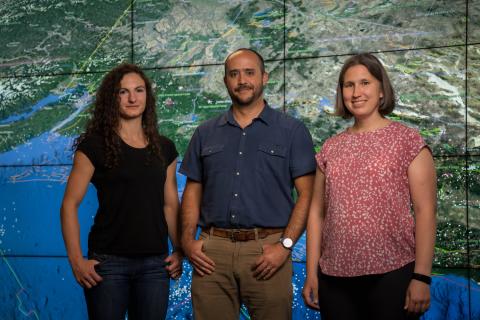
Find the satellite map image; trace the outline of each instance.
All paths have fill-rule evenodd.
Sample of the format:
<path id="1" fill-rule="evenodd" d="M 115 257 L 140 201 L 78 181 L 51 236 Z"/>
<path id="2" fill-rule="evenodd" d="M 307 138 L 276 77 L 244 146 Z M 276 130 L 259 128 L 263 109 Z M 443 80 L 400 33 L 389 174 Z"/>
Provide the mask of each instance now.
<path id="1" fill-rule="evenodd" d="M 434 261 L 431 308 L 421 319 L 480 319 L 480 1 L 436 1 L 432 0 L 402 1 L 372 1 L 284 0 L 280 1 L 224 0 L 157 1 L 151 0 L 3 0 L 0 4 L 0 117 L 0 293 L 0 319 L 86 319 L 87 315 L 82 290 L 74 280 L 61 236 L 59 210 L 72 162 L 72 143 L 85 128 L 101 78 L 112 68 L 125 60 L 140 65 L 154 83 L 160 132 L 175 142 L 180 162 L 195 129 L 201 122 L 229 109 L 230 100 L 223 82 L 223 60 L 236 48 L 250 47 L 264 55 L 270 78 L 264 95 L 271 106 L 303 121 L 311 132 L 317 152 L 326 139 L 352 124 L 333 115 L 338 74 L 344 60 L 358 52 L 373 52 L 384 64 L 396 91 L 397 105 L 390 118 L 419 130 L 433 152 L 438 176 L 438 227 Z M 191 267 L 184 261 L 185 272 L 180 280 L 172 281 L 168 319 L 192 319 L 190 293 Z M 305 239 L 304 235 L 294 248 L 294 319 L 320 319 L 320 315 L 304 305 L 301 294 L 305 273 Z M 86 254 L 87 236 L 97 209 L 96 190 L 91 186 L 79 210 L 83 250 Z M 177 173 L 180 197 L 185 184 L 185 177 Z M 250 319 L 247 310 L 242 307 L 242 319 Z"/>

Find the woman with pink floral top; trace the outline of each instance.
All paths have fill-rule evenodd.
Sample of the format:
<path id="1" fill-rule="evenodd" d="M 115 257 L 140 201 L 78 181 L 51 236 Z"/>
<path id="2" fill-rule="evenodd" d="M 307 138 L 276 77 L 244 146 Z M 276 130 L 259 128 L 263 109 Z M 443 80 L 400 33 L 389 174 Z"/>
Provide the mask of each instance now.
<path id="1" fill-rule="evenodd" d="M 303 290 L 303 296 L 307 305 L 320 310 L 323 319 L 347 320 L 364 319 L 406 319 L 417 318 L 428 309 L 430 302 L 430 278 L 436 230 L 436 176 L 431 151 L 417 131 L 400 123 L 389 120 L 385 116 L 392 112 L 395 104 L 394 93 L 387 74 L 380 61 L 372 54 L 360 54 L 347 59 L 341 71 L 337 87 L 336 113 L 344 118 L 354 118 L 353 126 L 326 141 L 316 158 L 318 164 L 307 228 L 307 276 Z"/>

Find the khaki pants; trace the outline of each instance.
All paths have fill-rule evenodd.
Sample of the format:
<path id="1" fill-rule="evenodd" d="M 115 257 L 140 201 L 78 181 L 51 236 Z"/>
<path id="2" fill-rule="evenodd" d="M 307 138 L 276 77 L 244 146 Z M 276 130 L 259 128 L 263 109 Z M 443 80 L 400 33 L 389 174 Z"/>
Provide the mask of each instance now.
<path id="1" fill-rule="evenodd" d="M 249 312 L 251 319 L 266 320 L 270 319 L 281 320 L 290 320 L 292 316 L 292 301 L 293 297 L 291 256 L 285 263 L 269 280 L 258 280 L 253 277 L 252 267 L 257 259 L 263 252 L 262 244 L 273 244 L 278 242 L 281 235 L 280 233 L 270 235 L 263 239 L 240 242 L 233 242 L 229 239 L 215 236 L 202 232 L 199 238 L 204 241 L 203 252 L 215 262 L 215 270 L 212 274 L 201 277 L 194 272 L 192 279 L 192 296 L 194 319 L 199 320 L 225 319 L 238 320 L 239 316 L 241 303 L 245 304 Z"/>

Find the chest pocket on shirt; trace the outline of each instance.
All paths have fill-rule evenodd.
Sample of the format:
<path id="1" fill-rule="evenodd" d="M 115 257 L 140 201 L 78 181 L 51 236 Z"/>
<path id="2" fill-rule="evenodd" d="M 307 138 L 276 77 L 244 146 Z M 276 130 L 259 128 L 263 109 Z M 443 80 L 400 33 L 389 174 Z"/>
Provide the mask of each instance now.
<path id="1" fill-rule="evenodd" d="M 257 166 L 256 166 L 258 170 L 265 170 L 277 172 L 278 170 L 282 170 L 284 168 L 286 161 L 286 156 L 287 150 L 285 146 L 277 144 L 271 144 L 265 143 L 267 144 L 261 144 L 258 146 L 257 159 Z"/>
<path id="2" fill-rule="evenodd" d="M 204 168 L 204 172 L 208 172 L 219 171 L 223 170 L 226 166 L 223 164 L 224 158 L 224 144 L 215 145 L 205 146 L 201 151 L 201 155 L 203 163 Z"/>

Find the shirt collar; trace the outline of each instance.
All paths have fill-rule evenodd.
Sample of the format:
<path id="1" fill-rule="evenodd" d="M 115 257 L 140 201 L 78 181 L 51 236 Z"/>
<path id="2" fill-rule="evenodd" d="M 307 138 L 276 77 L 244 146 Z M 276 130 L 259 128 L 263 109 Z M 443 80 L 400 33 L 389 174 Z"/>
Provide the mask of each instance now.
<path id="1" fill-rule="evenodd" d="M 264 99 L 265 105 L 262 111 L 257 118 L 253 120 L 257 119 L 263 122 L 267 125 L 269 125 L 273 122 L 274 118 L 274 111 L 268 104 Z M 219 126 L 222 126 L 228 123 L 232 125 L 237 125 L 237 124 L 233 116 L 232 105 L 227 112 L 223 115 L 219 122 Z"/>

